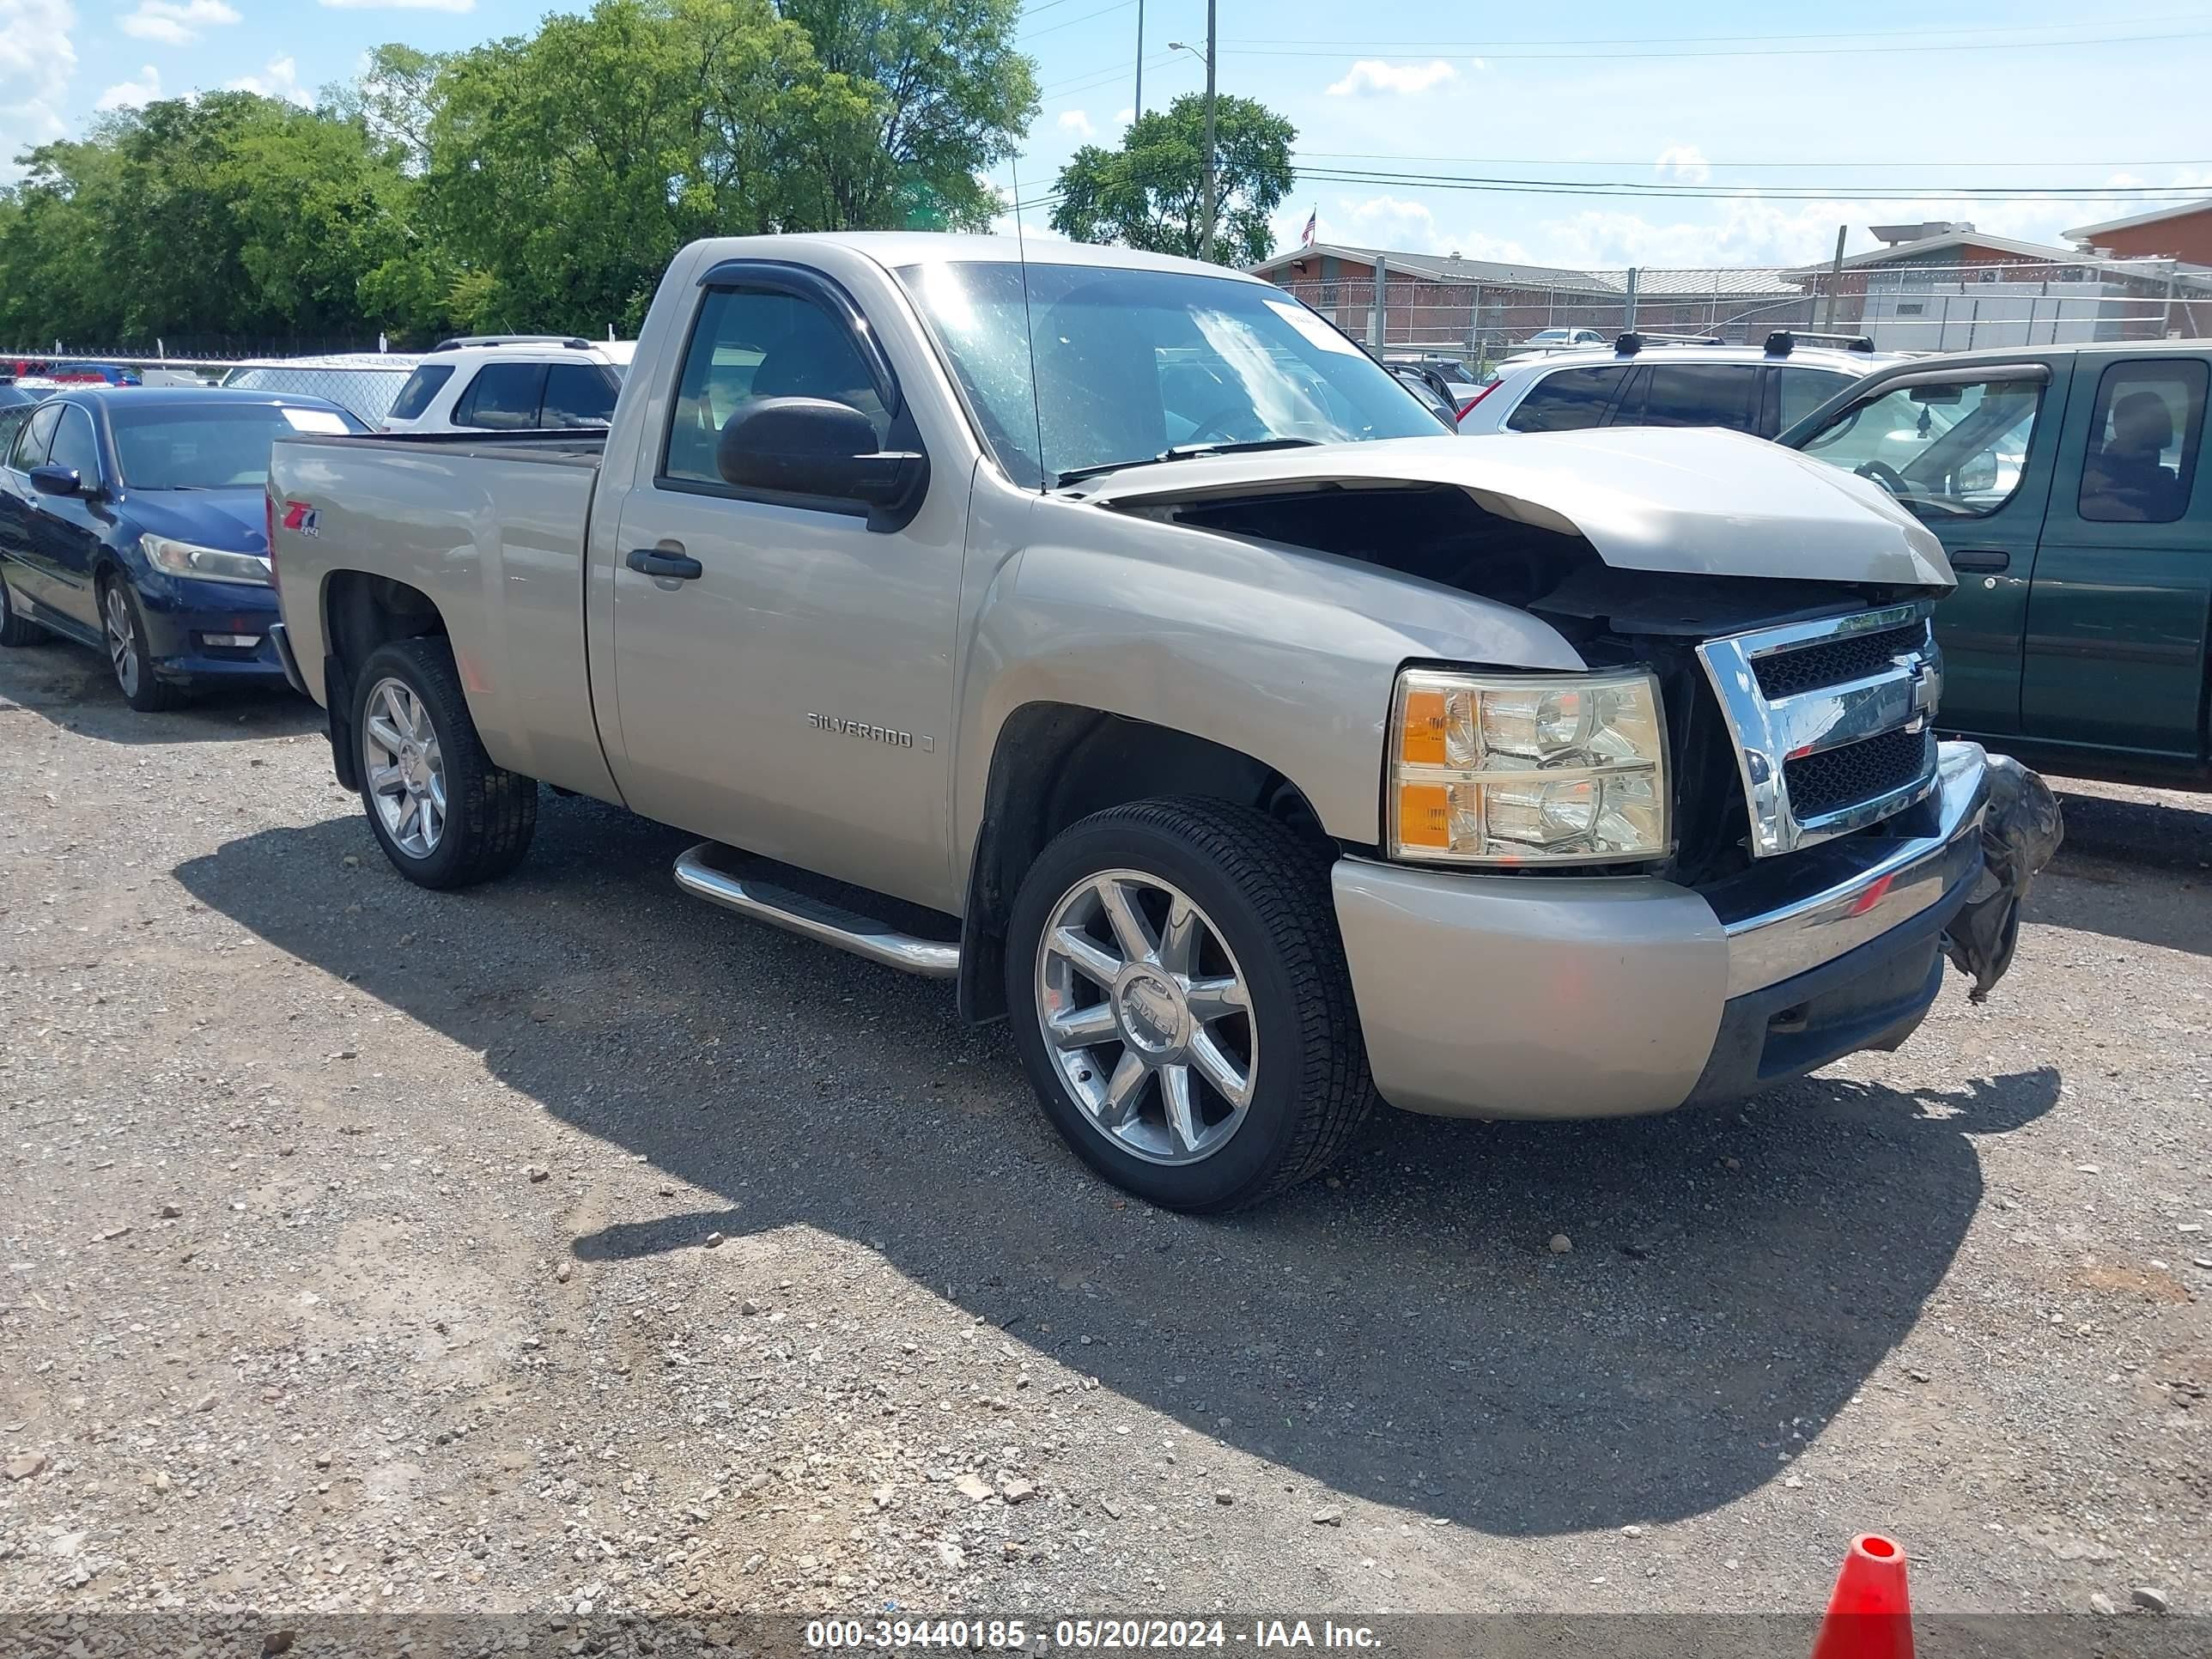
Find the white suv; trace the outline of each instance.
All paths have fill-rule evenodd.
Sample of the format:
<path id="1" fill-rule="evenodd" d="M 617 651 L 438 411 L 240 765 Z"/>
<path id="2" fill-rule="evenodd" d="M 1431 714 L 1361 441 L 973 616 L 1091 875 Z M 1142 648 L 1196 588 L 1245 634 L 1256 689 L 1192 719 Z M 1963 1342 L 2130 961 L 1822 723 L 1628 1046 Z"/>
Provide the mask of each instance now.
<path id="1" fill-rule="evenodd" d="M 1729 345 L 1711 338 L 1628 333 L 1602 349 L 1577 349 L 1507 360 L 1462 412 L 1458 425 L 1463 435 L 1579 429 L 1612 425 L 1721 427 L 1771 439 L 1868 373 L 1899 361 L 1898 356 L 1876 353 L 1865 337 L 1784 331 L 1771 333 L 1763 345 Z"/>
<path id="2" fill-rule="evenodd" d="M 608 424 L 634 342 L 594 343 L 581 337 L 555 336 L 461 337 L 442 342 L 422 356 L 380 428 L 395 434 L 605 428 Z"/>

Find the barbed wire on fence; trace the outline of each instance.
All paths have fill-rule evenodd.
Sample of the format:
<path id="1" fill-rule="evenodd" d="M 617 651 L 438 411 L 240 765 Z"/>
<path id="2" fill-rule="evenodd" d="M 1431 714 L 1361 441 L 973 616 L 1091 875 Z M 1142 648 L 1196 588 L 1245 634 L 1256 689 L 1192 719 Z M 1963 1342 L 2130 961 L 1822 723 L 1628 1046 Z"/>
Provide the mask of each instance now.
<path id="1" fill-rule="evenodd" d="M 1844 269 L 1780 267 L 1536 272 L 1499 265 L 1489 275 L 1439 270 L 1449 263 L 1473 268 L 1477 262 L 1426 260 L 1403 272 L 1385 267 L 1381 288 L 1364 272 L 1359 281 L 1277 272 L 1274 282 L 1370 346 L 1426 349 L 1492 361 L 1547 330 L 1593 330 L 1608 339 L 1630 331 L 1758 344 L 1776 331 L 1821 331 L 1869 339 L 1877 350 L 1930 352 L 2203 336 L 2212 332 L 2212 271 L 2166 260 L 2082 260 L 2014 259 L 1953 264 L 1871 264 Z"/>

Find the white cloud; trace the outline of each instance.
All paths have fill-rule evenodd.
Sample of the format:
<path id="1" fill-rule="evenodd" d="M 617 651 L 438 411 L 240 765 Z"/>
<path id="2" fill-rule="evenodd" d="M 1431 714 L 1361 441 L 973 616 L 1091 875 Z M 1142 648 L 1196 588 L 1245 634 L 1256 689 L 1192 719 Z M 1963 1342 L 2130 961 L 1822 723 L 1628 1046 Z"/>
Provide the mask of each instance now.
<path id="1" fill-rule="evenodd" d="M 1133 106 L 1125 106 L 1116 112 L 1114 117 L 1114 124 L 1120 127 L 1125 127 L 1130 125 L 1135 118 L 1135 112 Z"/>
<path id="2" fill-rule="evenodd" d="M 58 110 L 77 67 L 70 33 L 77 20 L 70 0 L 0 0 L 0 182 L 19 175 L 14 160 L 19 151 L 64 135 L 67 129 Z"/>
<path id="3" fill-rule="evenodd" d="M 1365 198 L 1336 198 L 1335 210 L 1324 216 L 1316 240 L 1407 252 L 1455 255 L 1472 258 L 1503 261 L 1526 261 L 1530 258 L 1520 243 L 1474 229 L 1453 231 L 1443 225 L 1425 203 L 1386 195 Z M 1299 211 L 1275 222 L 1278 250 L 1297 246 L 1306 214 Z"/>
<path id="4" fill-rule="evenodd" d="M 242 21 L 240 13 L 224 0 L 141 0 L 136 10 L 117 20 L 125 33 L 171 46 L 184 45 L 196 39 L 202 29 L 213 27 L 236 25 Z"/>
<path id="5" fill-rule="evenodd" d="M 94 106 L 98 112 L 138 107 L 159 99 L 161 94 L 161 78 L 155 65 L 143 65 L 138 80 L 122 82 L 108 88 L 99 96 Z"/>
<path id="6" fill-rule="evenodd" d="M 1694 144 L 1671 144 L 1663 149 L 1654 162 L 1654 170 L 1663 177 L 1680 181 L 1702 184 L 1711 181 L 1711 168 L 1699 147 Z"/>
<path id="7" fill-rule="evenodd" d="M 1439 58 L 1426 64 L 1393 64 L 1381 60 L 1358 60 L 1344 77 L 1325 89 L 1329 96 L 1419 94 L 1457 78 L 1458 71 L 1450 63 Z"/>
<path id="8" fill-rule="evenodd" d="M 1079 107 L 1063 112 L 1057 118 L 1057 125 L 1061 131 L 1069 132 L 1086 140 L 1095 136 L 1095 127 L 1086 112 Z"/>
<path id="9" fill-rule="evenodd" d="M 255 93 L 266 97 L 283 99 L 306 107 L 313 100 L 300 83 L 295 58 L 285 56 L 271 60 L 260 73 L 241 76 L 227 82 L 226 88 Z"/>
<path id="10" fill-rule="evenodd" d="M 344 9 L 386 9 L 430 10 L 460 14 L 474 10 L 475 0 L 319 0 L 325 8 Z"/>

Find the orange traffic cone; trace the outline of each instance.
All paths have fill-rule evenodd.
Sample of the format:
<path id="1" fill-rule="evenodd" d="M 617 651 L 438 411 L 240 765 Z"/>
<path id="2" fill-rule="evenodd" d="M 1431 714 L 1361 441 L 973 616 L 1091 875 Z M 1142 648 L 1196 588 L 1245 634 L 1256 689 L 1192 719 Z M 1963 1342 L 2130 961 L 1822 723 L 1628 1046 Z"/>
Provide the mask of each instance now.
<path id="1" fill-rule="evenodd" d="M 1869 1534 L 1854 1539 L 1838 1574 L 1826 1616 L 1813 1650 L 1812 1659 L 1912 1659 L 1913 1648 L 1904 1549 L 1888 1538 Z"/>

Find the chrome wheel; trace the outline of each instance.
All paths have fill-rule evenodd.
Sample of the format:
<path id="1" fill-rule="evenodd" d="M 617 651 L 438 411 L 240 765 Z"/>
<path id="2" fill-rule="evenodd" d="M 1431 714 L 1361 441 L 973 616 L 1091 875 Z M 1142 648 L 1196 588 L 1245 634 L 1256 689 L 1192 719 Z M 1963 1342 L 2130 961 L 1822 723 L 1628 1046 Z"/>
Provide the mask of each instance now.
<path id="1" fill-rule="evenodd" d="M 387 677 L 374 685 L 367 699 L 363 727 L 363 760 L 370 800 L 392 844 L 409 858 L 427 859 L 437 849 L 447 823 L 447 804 L 445 763 L 438 736 L 421 697 L 403 680 Z"/>
<path id="2" fill-rule="evenodd" d="M 1034 975 L 1036 1009 L 1048 1052 L 1067 1091 L 1092 1127 L 1123 1150 L 1150 1162 L 1173 1164 L 1196 1163 L 1218 1152 L 1243 1124 L 1252 1099 L 1258 1054 L 1248 982 L 1222 934 L 1186 894 L 1158 877 L 1121 868 L 1085 878 L 1056 902 L 1041 938 Z"/>
<path id="3" fill-rule="evenodd" d="M 140 670 L 134 623 L 127 595 L 119 582 L 111 581 L 106 591 L 103 605 L 104 633 L 117 679 L 126 697 L 136 697 L 139 690 Z"/>

